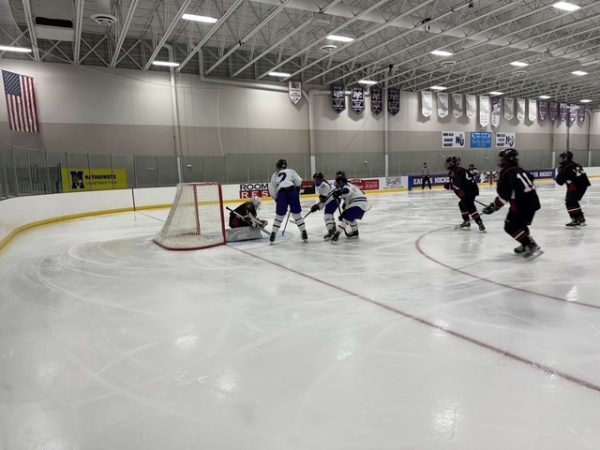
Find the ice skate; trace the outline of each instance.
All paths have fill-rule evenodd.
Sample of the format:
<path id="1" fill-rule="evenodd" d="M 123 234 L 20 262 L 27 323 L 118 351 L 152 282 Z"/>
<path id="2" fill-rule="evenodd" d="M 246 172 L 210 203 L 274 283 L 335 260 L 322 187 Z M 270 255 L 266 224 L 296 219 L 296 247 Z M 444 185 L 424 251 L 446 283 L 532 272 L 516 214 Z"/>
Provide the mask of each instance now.
<path id="1" fill-rule="evenodd" d="M 306 242 L 308 240 L 308 236 L 306 230 L 305 230 L 301 232 L 301 237 L 304 242 Z"/>
<path id="2" fill-rule="evenodd" d="M 514 253 L 517 254 L 522 254 L 526 251 L 526 247 L 523 245 L 521 245 L 515 248 L 514 249 Z"/>
<path id="3" fill-rule="evenodd" d="M 354 230 L 356 231 L 352 231 L 349 233 L 347 233 L 347 238 L 350 239 L 357 239 L 359 238 L 359 234 L 358 230 Z"/>
<path id="4" fill-rule="evenodd" d="M 534 242 L 532 242 L 532 243 L 525 247 L 525 251 L 523 255 L 525 259 L 532 259 L 544 253 L 538 245 Z"/>
<path id="5" fill-rule="evenodd" d="M 486 232 L 486 228 L 483 222 L 479 222 L 481 223 L 478 223 L 479 230 L 484 233 Z"/>
<path id="6" fill-rule="evenodd" d="M 335 229 L 330 229 L 327 234 L 324 235 L 323 238 L 326 241 L 330 240 L 333 237 L 335 233 Z"/>
<path id="7" fill-rule="evenodd" d="M 585 227 L 587 225 L 585 220 L 584 218 L 580 218 L 578 222 L 578 226 L 583 227 Z"/>
<path id="8" fill-rule="evenodd" d="M 276 232 L 272 232 L 269 239 L 270 243 L 270 245 L 273 245 L 274 241 L 275 243 L 276 236 Z"/>
<path id="9" fill-rule="evenodd" d="M 577 218 L 573 218 L 569 223 L 565 224 L 566 227 L 575 228 L 573 227 L 578 227 L 580 224 L 579 220 Z"/>
<path id="10" fill-rule="evenodd" d="M 455 227 L 457 229 L 466 230 L 470 229 L 471 224 L 470 221 L 463 221 L 463 222 Z"/>
<path id="11" fill-rule="evenodd" d="M 334 243 L 338 241 L 340 235 L 340 231 L 338 230 L 337 232 L 336 230 L 331 238 L 331 242 Z"/>

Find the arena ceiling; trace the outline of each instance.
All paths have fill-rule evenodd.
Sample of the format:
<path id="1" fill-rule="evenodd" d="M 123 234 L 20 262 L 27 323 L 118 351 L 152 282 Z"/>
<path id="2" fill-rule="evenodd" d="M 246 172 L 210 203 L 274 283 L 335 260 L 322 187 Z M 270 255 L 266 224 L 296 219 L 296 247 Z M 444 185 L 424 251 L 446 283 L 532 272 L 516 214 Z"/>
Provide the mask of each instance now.
<path id="1" fill-rule="evenodd" d="M 555 7 L 556 0 L 147 0 L 0 0 L 0 45 L 17 45 L 34 48 L 30 54 L 0 53 L 0 57 L 146 70 L 169 70 L 151 63 L 170 60 L 168 48 L 172 48 L 172 59 L 180 64 L 175 70 L 185 73 L 201 73 L 206 77 L 277 82 L 289 79 L 303 81 L 305 85 L 327 86 L 333 82 L 342 82 L 348 85 L 367 79 L 410 91 L 426 90 L 435 85 L 447 87 L 447 92 L 481 95 L 497 90 L 508 96 L 538 97 L 545 94 L 556 100 L 577 103 L 586 97 L 594 107 L 600 103 L 600 0 L 569 0 L 580 9 L 570 12 Z M 217 18 L 216 23 L 202 23 L 182 19 L 183 13 Z M 328 38 L 331 34 L 353 39 L 349 42 L 332 41 Z M 433 56 L 434 49 L 450 52 L 450 56 Z M 273 77 L 270 72 L 286 72 L 290 77 Z M 573 75 L 573 71 L 583 71 L 586 75 Z M 523 63 L 519 68 L 513 62 Z"/>

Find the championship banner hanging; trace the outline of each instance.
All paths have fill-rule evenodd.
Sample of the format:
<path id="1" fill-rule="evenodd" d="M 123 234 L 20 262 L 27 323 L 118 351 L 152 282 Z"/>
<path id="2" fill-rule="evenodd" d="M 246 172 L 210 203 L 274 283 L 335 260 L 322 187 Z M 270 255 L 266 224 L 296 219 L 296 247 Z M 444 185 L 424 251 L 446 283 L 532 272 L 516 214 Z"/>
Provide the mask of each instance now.
<path id="1" fill-rule="evenodd" d="M 437 93 L 438 109 L 438 116 L 441 118 L 445 118 L 448 114 L 448 94 L 439 92 Z"/>
<path id="2" fill-rule="evenodd" d="M 558 116 L 558 103 L 556 102 L 550 102 L 549 105 L 549 117 L 552 122 L 555 122 Z"/>
<path id="3" fill-rule="evenodd" d="M 298 104 L 302 98 L 302 91 L 301 82 L 297 81 L 290 81 L 289 84 L 289 97 L 293 104 Z"/>
<path id="4" fill-rule="evenodd" d="M 480 112 L 479 110 L 480 118 L 480 125 L 484 127 L 490 124 L 490 98 L 487 96 L 479 96 L 479 104 Z"/>
<path id="5" fill-rule="evenodd" d="M 525 99 L 519 98 L 517 98 L 517 118 L 519 121 L 523 121 L 525 117 Z"/>
<path id="6" fill-rule="evenodd" d="M 580 105 L 577 112 L 578 120 L 581 123 L 585 122 L 586 108 L 584 105 Z"/>
<path id="7" fill-rule="evenodd" d="M 456 119 L 462 116 L 464 112 L 463 107 L 463 95 L 461 94 L 452 94 L 452 103 L 453 115 Z"/>
<path id="8" fill-rule="evenodd" d="M 421 94 L 421 101 L 422 103 L 421 108 L 421 112 L 424 117 L 430 117 L 432 113 L 432 93 L 429 91 L 422 91 Z"/>
<path id="9" fill-rule="evenodd" d="M 396 115 L 400 110 L 400 92 L 398 88 L 388 88 L 388 112 L 392 114 L 392 115 Z"/>
<path id="10" fill-rule="evenodd" d="M 528 117 L 530 121 L 534 121 L 537 117 L 537 101 L 534 99 L 529 99 L 528 102 Z"/>
<path id="11" fill-rule="evenodd" d="M 344 85 L 335 84 L 331 86 L 331 102 L 333 110 L 339 113 L 346 109 L 345 98 L 345 89 Z"/>
<path id="12" fill-rule="evenodd" d="M 352 96 L 352 108 L 354 112 L 358 113 L 362 113 L 365 109 L 364 88 L 361 86 L 355 86 L 351 88 Z"/>
<path id="13" fill-rule="evenodd" d="M 570 105 L 569 108 L 569 120 L 568 125 L 570 126 L 574 124 L 576 122 L 577 118 L 577 114 L 578 106 L 576 105 Z"/>
<path id="14" fill-rule="evenodd" d="M 371 113 L 378 114 L 382 112 L 383 108 L 382 89 L 378 86 L 375 85 L 370 88 L 371 98 Z"/>
<path id="15" fill-rule="evenodd" d="M 476 114 L 476 96 L 474 95 L 466 95 L 466 114 L 469 119 L 475 118 Z"/>
<path id="16" fill-rule="evenodd" d="M 512 120 L 514 117 L 514 98 L 505 98 L 504 101 L 504 118 L 507 120 Z"/>
<path id="17" fill-rule="evenodd" d="M 548 108 L 548 102 L 546 101 L 539 101 L 538 104 L 538 115 L 540 120 L 543 121 L 546 119 Z"/>
<path id="18" fill-rule="evenodd" d="M 566 122 L 568 113 L 568 105 L 565 103 L 560 103 L 559 108 L 559 113 L 560 121 L 562 122 Z"/>
<path id="19" fill-rule="evenodd" d="M 491 121 L 492 126 L 497 127 L 498 127 L 500 123 L 501 113 L 501 101 L 502 101 L 501 97 L 496 96 L 492 98 Z"/>

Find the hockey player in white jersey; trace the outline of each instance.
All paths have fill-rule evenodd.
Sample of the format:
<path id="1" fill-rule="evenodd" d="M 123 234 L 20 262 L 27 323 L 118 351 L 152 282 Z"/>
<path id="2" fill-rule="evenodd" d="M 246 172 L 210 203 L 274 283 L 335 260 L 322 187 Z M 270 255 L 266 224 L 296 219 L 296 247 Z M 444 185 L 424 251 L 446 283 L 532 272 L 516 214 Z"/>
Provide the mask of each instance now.
<path id="1" fill-rule="evenodd" d="M 366 195 L 357 187 L 352 184 L 348 181 L 344 172 L 338 171 L 335 182 L 336 188 L 332 195 L 337 198 L 342 198 L 344 201 L 343 211 L 339 219 L 345 226 L 341 228 L 349 239 L 359 237 L 358 226 L 357 220 L 362 219 L 369 206 Z M 330 238 L 333 242 L 337 241 L 341 232 L 339 230 Z M 346 226 L 350 226 L 350 232 L 348 232 Z"/>
<path id="2" fill-rule="evenodd" d="M 302 183 L 302 179 L 295 170 L 287 168 L 287 160 L 279 159 L 276 164 L 277 171 L 273 174 L 269 186 L 269 190 L 271 197 L 276 201 L 276 213 L 270 240 L 271 244 L 275 241 L 276 235 L 289 208 L 297 226 L 301 232 L 302 239 L 306 241 L 308 237 L 301 212 L 302 212 L 299 195 Z"/>
<path id="3" fill-rule="evenodd" d="M 315 212 L 324 209 L 324 219 L 326 228 L 328 232 L 324 237 L 324 240 L 329 240 L 335 235 L 336 229 L 336 225 L 334 215 L 340 204 L 339 198 L 336 198 L 332 195 L 336 188 L 330 183 L 324 179 L 324 175 L 320 172 L 316 172 L 313 176 L 316 192 L 319 196 L 319 202 L 315 204 L 311 207 L 311 212 Z"/>

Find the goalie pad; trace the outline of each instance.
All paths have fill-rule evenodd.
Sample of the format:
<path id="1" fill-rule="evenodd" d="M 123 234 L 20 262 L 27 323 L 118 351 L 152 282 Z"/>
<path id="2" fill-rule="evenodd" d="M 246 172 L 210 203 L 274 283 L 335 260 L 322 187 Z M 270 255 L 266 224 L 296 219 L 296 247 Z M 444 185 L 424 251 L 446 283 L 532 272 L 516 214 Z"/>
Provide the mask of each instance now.
<path id="1" fill-rule="evenodd" d="M 230 242 L 243 241 L 250 240 L 261 239 L 262 237 L 260 228 L 248 227 L 239 227 L 241 228 L 227 229 L 226 231 L 227 237 L 227 241 Z"/>

